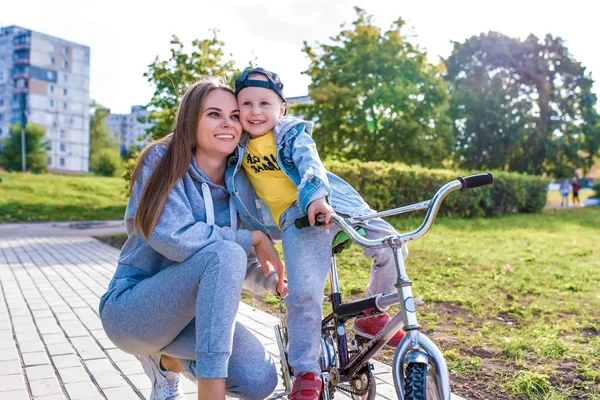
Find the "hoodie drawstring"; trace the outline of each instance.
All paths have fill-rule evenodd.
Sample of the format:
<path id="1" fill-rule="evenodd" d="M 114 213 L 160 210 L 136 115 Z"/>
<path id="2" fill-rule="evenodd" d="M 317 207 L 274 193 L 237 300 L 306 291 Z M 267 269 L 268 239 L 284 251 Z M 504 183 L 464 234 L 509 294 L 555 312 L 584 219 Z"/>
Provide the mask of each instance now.
<path id="1" fill-rule="evenodd" d="M 209 187 L 207 183 L 203 182 L 201 186 L 202 188 L 202 192 L 205 204 L 206 216 L 206 223 L 209 225 L 215 225 L 215 218 L 213 201 L 211 192 Z M 230 196 L 229 202 L 230 214 L 230 226 L 233 230 L 237 230 L 238 215 L 233 201 Z"/>

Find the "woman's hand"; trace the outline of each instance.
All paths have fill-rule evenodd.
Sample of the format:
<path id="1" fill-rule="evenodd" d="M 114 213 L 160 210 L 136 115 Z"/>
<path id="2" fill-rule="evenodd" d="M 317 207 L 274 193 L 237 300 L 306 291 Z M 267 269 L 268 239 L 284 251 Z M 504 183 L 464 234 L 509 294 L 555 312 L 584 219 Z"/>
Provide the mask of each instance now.
<path id="1" fill-rule="evenodd" d="M 287 293 L 287 287 L 285 280 L 284 267 L 278 253 L 269 237 L 264 232 L 257 230 L 251 231 L 252 241 L 255 251 L 256 256 L 262 267 L 266 277 L 270 272 L 270 266 L 274 269 L 278 278 L 277 290 L 283 298 Z"/>
<path id="2" fill-rule="evenodd" d="M 309 205 L 307 211 L 309 222 L 311 226 L 314 226 L 318 214 L 322 214 L 324 218 L 325 225 L 320 229 L 325 230 L 331 228 L 334 224 L 330 222 L 332 214 L 335 212 L 330 205 L 326 201 L 325 197 L 313 201 Z"/>

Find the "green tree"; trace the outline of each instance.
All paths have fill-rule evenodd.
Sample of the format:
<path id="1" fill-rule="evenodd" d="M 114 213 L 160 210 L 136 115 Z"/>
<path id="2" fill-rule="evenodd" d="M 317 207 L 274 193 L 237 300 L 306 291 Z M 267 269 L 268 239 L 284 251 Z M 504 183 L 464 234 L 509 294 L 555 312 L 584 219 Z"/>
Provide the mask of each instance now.
<path id="1" fill-rule="evenodd" d="M 89 168 L 94 174 L 105 176 L 116 176 L 120 174 L 121 167 L 122 162 L 120 158 L 120 153 L 118 148 L 118 144 L 111 136 L 111 132 L 106 126 L 105 120 L 109 113 L 108 109 L 94 102 L 92 104 L 92 115 L 90 119 L 90 163 Z"/>
<path id="2" fill-rule="evenodd" d="M 152 111 L 148 118 L 154 125 L 149 131 L 153 139 L 158 139 L 172 132 L 176 111 L 180 98 L 188 87 L 202 77 L 207 75 L 224 77 L 231 83 L 239 71 L 235 67 L 230 54 L 226 55 L 223 48 L 225 44 L 217 38 L 218 30 L 212 30 L 213 38 L 201 40 L 197 39 L 192 41 L 192 50 L 189 54 L 184 48 L 183 44 L 177 36 L 173 35 L 171 42 L 171 57 L 167 60 L 161 60 L 157 57 L 149 66 L 148 70 L 144 75 L 155 88 L 153 96 L 148 106 Z"/>
<path id="3" fill-rule="evenodd" d="M 463 43 L 455 43 L 453 52 L 446 62 L 451 94 L 451 115 L 455 123 L 454 130 L 456 138 L 456 157 L 460 164 L 479 167 L 497 163 L 504 157 L 506 169 L 539 174 L 544 173 L 562 175 L 567 171 L 570 176 L 575 168 L 591 166 L 598 151 L 600 136 L 597 113 L 595 109 L 596 97 L 591 91 L 592 81 L 585 69 L 569 52 L 562 39 L 548 34 L 541 40 L 532 34 L 522 41 L 496 32 L 470 37 Z M 493 153 L 498 160 L 490 160 Z M 487 101 L 493 97 L 495 102 Z"/>
<path id="4" fill-rule="evenodd" d="M 45 139 L 45 130 L 42 126 L 32 123 L 27 123 L 25 133 L 26 170 L 31 172 L 42 173 L 47 171 L 48 159 L 47 153 L 50 149 L 50 142 Z M 0 166 L 7 170 L 22 171 L 21 136 L 21 125 L 17 123 L 9 127 L 9 137 L 0 141 L 1 142 L 0 151 Z"/>
<path id="5" fill-rule="evenodd" d="M 316 121 L 315 138 L 321 157 L 396 161 L 429 166 L 439 166 L 450 153 L 451 139 L 451 123 L 447 113 L 448 106 L 447 85 L 441 76 L 439 68 L 428 63 L 425 52 L 412 44 L 403 33 L 404 21 L 399 17 L 386 32 L 372 24 L 372 17 L 360 8 L 355 8 L 358 18 L 348 27 L 342 26 L 342 31 L 331 39 L 331 44 L 322 44 L 312 47 L 305 42 L 303 50 L 310 60 L 310 65 L 306 73 L 312 80 L 308 90 L 313 104 L 298 107 L 297 111 Z"/>

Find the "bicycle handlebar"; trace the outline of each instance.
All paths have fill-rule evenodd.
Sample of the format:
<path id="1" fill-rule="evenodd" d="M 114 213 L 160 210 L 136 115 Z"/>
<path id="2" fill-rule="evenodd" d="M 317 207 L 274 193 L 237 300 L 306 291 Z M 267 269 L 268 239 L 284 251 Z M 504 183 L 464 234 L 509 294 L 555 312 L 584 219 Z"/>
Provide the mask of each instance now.
<path id="1" fill-rule="evenodd" d="M 486 185 L 493 183 L 493 178 L 492 174 L 488 172 L 489 173 L 473 175 L 463 178 L 459 176 L 457 179 L 461 182 L 462 186 L 462 190 L 469 188 L 473 188 Z"/>
<path id="2" fill-rule="evenodd" d="M 493 183 L 493 177 L 491 173 L 474 175 L 463 178 L 459 176 L 456 180 L 450 182 L 441 187 L 435 194 L 431 200 L 415 204 L 373 214 L 345 219 L 336 214 L 332 215 L 332 222 L 339 226 L 355 243 L 361 246 L 369 248 L 380 248 L 403 244 L 421 238 L 430 228 L 434 221 L 443 200 L 451 193 L 455 191 L 487 185 Z M 352 225 L 371 219 L 379 217 L 396 215 L 427 208 L 428 210 L 424 220 L 420 227 L 413 231 L 405 234 L 390 235 L 386 237 L 372 240 L 361 237 L 354 229 Z M 299 229 L 309 227 L 308 217 L 304 216 L 295 220 L 295 226 Z M 323 221 L 319 221 L 314 224 L 318 226 L 323 225 Z"/>

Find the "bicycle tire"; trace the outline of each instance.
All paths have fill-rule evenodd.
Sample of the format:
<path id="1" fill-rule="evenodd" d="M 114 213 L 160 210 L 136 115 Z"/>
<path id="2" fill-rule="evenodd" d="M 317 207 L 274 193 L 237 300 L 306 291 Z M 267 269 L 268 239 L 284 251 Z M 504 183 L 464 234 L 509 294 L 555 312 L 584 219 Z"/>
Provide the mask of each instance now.
<path id="1" fill-rule="evenodd" d="M 427 389 L 426 385 L 427 379 L 427 365 L 422 363 L 408 363 L 405 368 L 404 395 L 405 400 L 427 400 Z"/>

